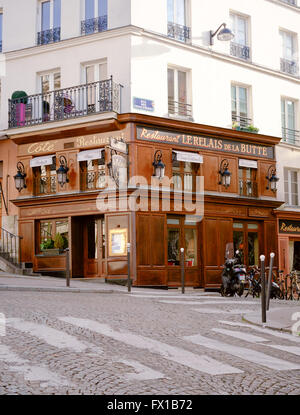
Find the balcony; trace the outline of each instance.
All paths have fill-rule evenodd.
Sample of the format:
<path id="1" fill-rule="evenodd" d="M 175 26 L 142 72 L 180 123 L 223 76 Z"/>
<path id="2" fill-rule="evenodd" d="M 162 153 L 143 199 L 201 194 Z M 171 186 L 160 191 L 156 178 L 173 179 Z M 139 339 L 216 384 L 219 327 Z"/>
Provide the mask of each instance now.
<path id="1" fill-rule="evenodd" d="M 108 30 L 107 29 L 107 24 L 108 18 L 107 20 L 107 15 L 103 15 L 105 16 L 101 16 L 94 18 L 81 21 L 81 35 L 87 35 L 100 32 Z"/>
<path id="2" fill-rule="evenodd" d="M 191 118 L 192 116 L 192 105 L 168 99 L 168 111 L 169 115 L 174 116 L 182 117 L 186 117 Z"/>
<path id="3" fill-rule="evenodd" d="M 298 66 L 296 61 L 286 60 L 288 59 L 281 58 L 280 61 L 280 71 L 288 74 L 296 76 L 298 73 Z"/>
<path id="4" fill-rule="evenodd" d="M 51 29 L 39 32 L 38 31 L 37 38 L 37 44 L 40 45 L 48 44 L 58 42 L 60 41 L 61 33 L 61 28 L 59 27 Z"/>
<path id="5" fill-rule="evenodd" d="M 285 143 L 297 146 L 300 146 L 300 131 L 292 129 L 282 127 L 282 142 L 286 142 Z"/>
<path id="6" fill-rule="evenodd" d="M 255 181 L 248 179 L 244 180 L 240 179 L 239 182 L 239 194 L 240 196 L 251 197 L 258 197 L 258 183 Z"/>
<path id="7" fill-rule="evenodd" d="M 242 45 L 237 43 L 231 42 L 230 45 L 230 55 L 247 61 L 250 61 L 250 47 L 245 45 Z"/>
<path id="8" fill-rule="evenodd" d="M 190 28 L 186 26 L 180 25 L 172 22 L 168 22 L 168 37 L 184 42 L 188 42 L 190 39 Z"/>
<path id="9" fill-rule="evenodd" d="M 113 82 L 112 77 L 110 79 L 63 89 L 51 91 L 43 94 L 38 94 L 27 96 L 26 98 L 12 99 L 8 101 L 9 111 L 8 122 L 9 128 L 14 128 L 30 126 L 91 115 L 99 113 L 110 112 L 120 113 L 120 85 Z"/>

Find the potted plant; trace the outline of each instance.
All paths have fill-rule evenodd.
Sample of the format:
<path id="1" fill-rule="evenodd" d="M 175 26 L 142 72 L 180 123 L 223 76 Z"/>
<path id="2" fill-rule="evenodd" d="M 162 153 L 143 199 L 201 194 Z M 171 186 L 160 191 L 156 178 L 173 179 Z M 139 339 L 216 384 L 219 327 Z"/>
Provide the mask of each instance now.
<path id="1" fill-rule="evenodd" d="M 68 240 L 64 236 L 59 233 L 58 232 L 55 236 L 54 241 L 54 248 L 58 249 L 60 254 L 61 253 L 62 253 L 64 249 L 66 249 L 68 246 Z"/>
<path id="2" fill-rule="evenodd" d="M 19 126 L 23 126 L 25 125 L 25 121 L 26 105 L 28 101 L 28 95 L 23 91 L 16 91 L 12 94 L 11 98 L 14 102 L 15 106 L 15 110 L 16 124 Z"/>
<path id="3" fill-rule="evenodd" d="M 54 247 L 54 240 L 50 238 L 46 239 L 39 245 L 43 254 L 49 256 L 54 255 L 58 255 L 59 253 L 59 249 Z"/>

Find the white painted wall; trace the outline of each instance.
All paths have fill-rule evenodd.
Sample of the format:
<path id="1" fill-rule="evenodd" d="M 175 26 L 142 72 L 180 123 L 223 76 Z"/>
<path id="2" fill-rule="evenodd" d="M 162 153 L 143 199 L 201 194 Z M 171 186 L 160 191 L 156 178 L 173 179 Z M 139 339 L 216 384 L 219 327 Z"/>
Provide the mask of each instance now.
<path id="1" fill-rule="evenodd" d="M 15 89 L 23 89 L 29 94 L 37 93 L 37 72 L 60 68 L 62 87 L 81 84 L 81 63 L 106 58 L 108 65 L 108 75 L 112 74 L 115 81 L 125 85 L 122 92 L 123 112 L 129 111 L 147 113 L 133 108 L 133 96 L 153 100 L 155 105 L 154 115 L 166 117 L 168 112 L 167 87 L 167 65 L 187 69 L 191 87 L 189 93 L 195 123 L 231 128 L 231 81 L 250 86 L 253 124 L 260 129 L 261 134 L 281 136 L 281 115 L 280 98 L 284 96 L 300 101 L 300 79 L 283 75 L 279 72 L 281 55 L 279 29 L 282 28 L 296 33 L 299 44 L 300 26 L 300 8 L 296 9 L 274 0 L 189 0 L 190 8 L 189 18 L 192 36 L 191 44 L 187 45 L 167 38 L 167 0 L 108 0 L 108 31 L 84 37 L 80 36 L 80 23 L 83 18 L 83 0 L 62 0 L 62 23 L 61 34 L 64 41 L 39 47 L 36 46 L 38 0 L 0 0 L 4 12 L 3 35 L 3 49 L 7 54 L 7 75 L 2 81 L 0 129 L 5 130 L 7 126 L 7 100 Z M 246 63 L 229 55 L 229 43 L 215 40 L 213 46 L 208 45 L 209 30 L 215 30 L 223 22 L 229 24 L 230 10 L 250 17 L 250 42 L 252 62 Z M 278 152 L 278 175 L 281 175 L 283 166 L 293 163 L 299 167 L 299 151 L 285 148 Z M 298 111 L 297 129 L 300 130 L 300 116 Z M 277 197 L 282 198 L 282 188 Z"/>

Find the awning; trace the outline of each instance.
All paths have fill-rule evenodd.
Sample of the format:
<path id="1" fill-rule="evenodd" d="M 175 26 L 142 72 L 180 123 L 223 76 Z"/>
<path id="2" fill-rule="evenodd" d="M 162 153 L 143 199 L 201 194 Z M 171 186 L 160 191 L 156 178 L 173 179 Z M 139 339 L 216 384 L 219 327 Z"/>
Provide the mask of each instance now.
<path id="1" fill-rule="evenodd" d="M 239 160 L 239 167 L 243 167 L 257 169 L 257 162 L 256 160 L 240 159 Z"/>
<path id="2" fill-rule="evenodd" d="M 55 156 L 55 154 L 53 155 L 44 156 L 40 157 L 36 157 L 30 160 L 30 167 L 38 167 L 42 166 L 51 165 L 53 164 L 53 159 Z"/>
<path id="3" fill-rule="evenodd" d="M 100 159 L 104 157 L 104 153 L 105 149 L 103 148 L 99 149 L 94 149 L 90 150 L 82 151 L 77 154 L 77 161 L 87 161 L 91 160 Z"/>
<path id="4" fill-rule="evenodd" d="M 174 152 L 176 155 L 176 159 L 177 161 L 181 161 L 195 163 L 203 163 L 203 157 L 197 153 L 189 152 L 185 152 L 173 150 L 173 154 Z"/>

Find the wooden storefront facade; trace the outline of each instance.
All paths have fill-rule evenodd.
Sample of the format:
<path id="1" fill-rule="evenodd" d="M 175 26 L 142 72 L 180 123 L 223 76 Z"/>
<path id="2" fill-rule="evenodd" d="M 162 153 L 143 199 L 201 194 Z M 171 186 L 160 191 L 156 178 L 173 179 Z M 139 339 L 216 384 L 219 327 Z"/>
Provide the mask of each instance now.
<path id="1" fill-rule="evenodd" d="M 279 269 L 285 272 L 283 274 L 287 274 L 294 270 L 300 272 L 300 215 L 298 211 L 277 210 L 276 215 L 278 222 L 278 238 L 279 260 Z"/>
<path id="2" fill-rule="evenodd" d="M 19 209 L 19 234 L 23 236 L 22 245 L 22 261 L 32 263 L 35 271 L 46 273 L 63 273 L 66 266 L 66 255 L 57 253 L 51 255 L 43 243 L 48 240 L 54 240 L 57 233 L 61 234 L 70 251 L 72 277 L 125 279 L 127 274 L 127 261 L 126 242 L 131 244 L 131 271 L 134 285 L 141 286 L 174 287 L 180 285 L 179 249 L 183 247 L 185 251 L 185 266 L 186 286 L 216 288 L 220 285 L 226 243 L 234 242 L 236 248 L 241 249 L 247 266 L 254 265 L 260 254 L 268 255 L 272 250 L 277 254 L 277 220 L 273 210 L 282 204 L 276 200 L 276 194 L 269 189 L 266 177 L 270 167 L 276 165 L 274 146 L 279 142 L 279 138 L 201 125 L 188 122 L 135 114 L 123 114 L 114 119 L 65 128 L 18 134 L 11 137 L 18 146 L 18 158 L 25 166 L 27 187 L 14 202 Z M 125 196 L 121 188 L 116 191 L 117 205 L 122 198 L 121 208 L 99 209 L 98 196 L 102 186 L 102 177 L 110 173 L 109 166 L 112 160 L 111 139 L 126 142 L 128 149 L 128 178 L 143 177 L 138 184 L 132 182 Z M 194 204 L 200 192 L 195 192 L 198 177 L 204 177 L 203 217 L 191 214 L 182 202 L 183 197 L 178 186 L 180 179 L 189 193 L 190 202 Z M 69 169 L 68 174 L 69 181 L 62 189 L 57 185 L 56 174 L 61 154 L 65 157 Z M 153 179 L 153 162 L 156 151 L 161 153 L 165 169 L 165 178 L 160 181 Z M 220 184 L 220 165 L 225 158 L 231 175 L 231 182 L 229 188 Z M 82 152 L 89 150 L 98 152 L 103 149 L 102 155 L 98 158 L 83 159 Z M 128 200 L 136 194 L 140 210 L 131 209 Z M 51 163 L 41 165 L 39 158 L 51 157 Z M 173 178 L 171 192 L 166 191 L 167 182 Z"/>

